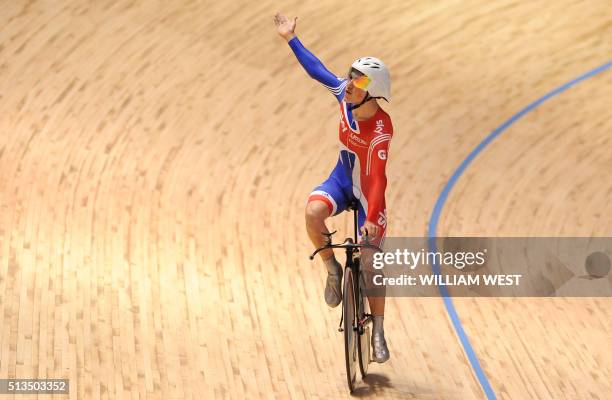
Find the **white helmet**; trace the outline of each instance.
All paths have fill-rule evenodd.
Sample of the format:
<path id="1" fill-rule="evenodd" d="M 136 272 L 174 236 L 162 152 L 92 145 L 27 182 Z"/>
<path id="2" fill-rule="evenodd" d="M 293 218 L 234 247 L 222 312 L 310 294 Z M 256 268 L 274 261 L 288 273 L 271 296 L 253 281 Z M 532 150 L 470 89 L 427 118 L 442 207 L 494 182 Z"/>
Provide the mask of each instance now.
<path id="1" fill-rule="evenodd" d="M 380 59 L 373 57 L 362 57 L 354 61 L 351 67 L 367 76 L 371 79 L 371 82 L 367 88 L 368 93 L 373 97 L 381 97 L 388 101 L 390 100 L 391 89 L 390 76 L 389 72 L 385 64 Z"/>

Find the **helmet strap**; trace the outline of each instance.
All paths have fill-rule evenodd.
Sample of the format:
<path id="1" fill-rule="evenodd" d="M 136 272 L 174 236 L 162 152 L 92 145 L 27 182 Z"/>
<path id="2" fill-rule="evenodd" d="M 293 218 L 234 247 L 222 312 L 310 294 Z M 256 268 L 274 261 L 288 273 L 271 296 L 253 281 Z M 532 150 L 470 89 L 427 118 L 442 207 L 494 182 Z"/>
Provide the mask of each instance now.
<path id="1" fill-rule="evenodd" d="M 373 99 L 374 98 L 370 96 L 369 92 L 366 92 L 366 95 L 363 100 L 359 103 L 355 105 L 356 104 L 351 104 L 349 107 L 349 111 L 352 111 L 360 107 L 364 104 L 371 99 Z"/>

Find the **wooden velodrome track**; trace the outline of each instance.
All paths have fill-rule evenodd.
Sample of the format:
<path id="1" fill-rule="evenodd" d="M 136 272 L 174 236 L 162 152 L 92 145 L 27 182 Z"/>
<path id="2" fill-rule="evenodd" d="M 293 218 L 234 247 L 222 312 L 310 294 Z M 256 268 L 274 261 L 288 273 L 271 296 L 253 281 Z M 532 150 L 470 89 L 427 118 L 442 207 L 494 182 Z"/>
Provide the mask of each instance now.
<path id="1" fill-rule="evenodd" d="M 72 399 L 347 398 L 338 309 L 329 311 L 322 298 L 323 266 L 306 258 L 311 249 L 303 225 L 303 207 L 309 190 L 327 176 L 336 159 L 337 111 L 334 98 L 306 76 L 272 26 L 276 6 L 298 17 L 298 33 L 308 47 L 339 75 L 357 55 L 378 55 L 390 65 L 393 81 L 393 103 L 384 106 L 393 118 L 395 131 L 388 168 L 389 236 L 425 236 L 429 217 L 440 190 L 459 163 L 490 131 L 544 93 L 609 60 L 612 53 L 612 11 L 609 0 L 529 2 L 514 1 L 331 2 L 238 2 L 2 1 L 0 4 L 0 378 L 70 378 Z M 515 123 L 475 160 L 453 190 L 441 216 L 438 235 L 547 236 L 612 235 L 612 211 L 612 75 L 609 70 L 550 100 Z M 454 299 L 458 314 L 497 398 L 505 399 L 608 399 L 612 390 L 612 301 L 608 299 Z M 439 298 L 388 300 L 386 327 L 392 358 L 387 364 L 371 366 L 372 375 L 355 393 L 364 397 L 415 399 L 480 399 L 485 397 Z M 349 218 L 338 217 L 331 224 L 346 234 Z"/>

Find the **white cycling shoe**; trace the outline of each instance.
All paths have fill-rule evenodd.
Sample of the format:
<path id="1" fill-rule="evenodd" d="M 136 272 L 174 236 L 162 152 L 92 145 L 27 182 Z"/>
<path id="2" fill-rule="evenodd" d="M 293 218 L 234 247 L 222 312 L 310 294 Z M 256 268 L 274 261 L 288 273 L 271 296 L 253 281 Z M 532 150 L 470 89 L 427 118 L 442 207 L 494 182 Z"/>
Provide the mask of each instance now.
<path id="1" fill-rule="evenodd" d="M 389 360 L 390 354 L 386 341 L 384 337 L 384 332 L 373 332 L 371 340 L 372 350 L 372 361 L 379 363 L 383 363 Z"/>

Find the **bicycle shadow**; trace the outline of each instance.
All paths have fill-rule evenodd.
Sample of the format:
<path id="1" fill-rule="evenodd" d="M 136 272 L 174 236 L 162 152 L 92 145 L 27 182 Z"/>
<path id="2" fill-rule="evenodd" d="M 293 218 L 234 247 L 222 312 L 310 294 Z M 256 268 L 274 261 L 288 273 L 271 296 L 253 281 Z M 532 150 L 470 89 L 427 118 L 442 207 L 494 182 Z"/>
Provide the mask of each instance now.
<path id="1" fill-rule="evenodd" d="M 382 394 L 386 388 L 393 388 L 393 386 L 390 382 L 390 380 L 387 376 L 373 373 L 368 373 L 362 382 L 366 383 L 366 386 L 360 386 L 354 389 L 352 396 L 357 397 L 367 397 L 378 394 Z"/>

